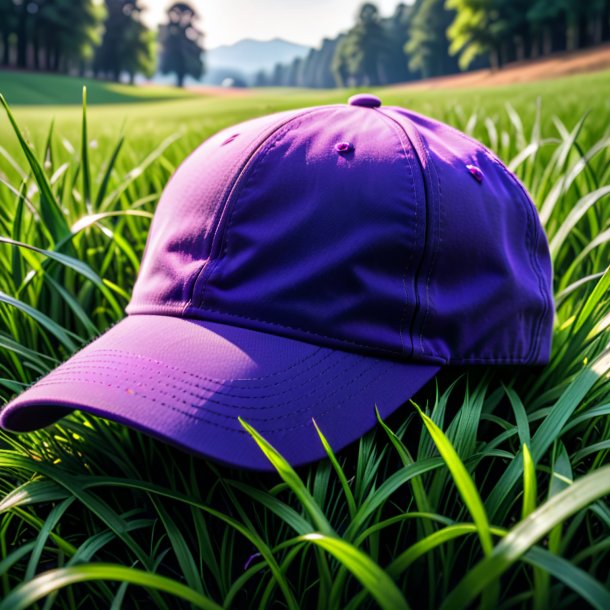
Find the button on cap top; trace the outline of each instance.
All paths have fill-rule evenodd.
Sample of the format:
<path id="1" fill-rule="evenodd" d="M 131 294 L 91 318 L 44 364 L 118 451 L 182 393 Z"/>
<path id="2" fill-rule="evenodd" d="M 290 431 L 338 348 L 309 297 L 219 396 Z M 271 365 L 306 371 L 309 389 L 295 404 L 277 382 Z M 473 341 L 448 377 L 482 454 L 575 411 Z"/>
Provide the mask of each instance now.
<path id="1" fill-rule="evenodd" d="M 381 99 L 376 96 L 368 93 L 361 94 L 357 94 L 352 96 L 348 99 L 348 104 L 355 106 L 361 106 L 363 107 L 376 108 L 382 105 Z"/>

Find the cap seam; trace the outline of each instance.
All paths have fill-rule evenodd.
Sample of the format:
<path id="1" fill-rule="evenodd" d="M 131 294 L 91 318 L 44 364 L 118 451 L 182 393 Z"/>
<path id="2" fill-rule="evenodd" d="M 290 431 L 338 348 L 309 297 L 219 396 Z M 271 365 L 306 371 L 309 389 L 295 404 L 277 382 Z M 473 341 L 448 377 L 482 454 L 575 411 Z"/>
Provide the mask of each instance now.
<path id="1" fill-rule="evenodd" d="M 426 281 L 426 308 L 423 319 L 420 325 L 419 333 L 420 347 L 421 351 L 424 352 L 423 341 L 424 329 L 429 317 L 431 307 L 430 286 L 432 276 L 440 248 L 441 238 L 441 218 L 440 209 L 441 211 L 442 189 L 441 182 L 434 162 L 429 152 L 425 138 L 419 132 L 415 127 L 421 140 L 423 149 L 432 172 L 433 172 L 436 180 L 437 197 L 436 206 L 432 206 L 432 198 L 426 198 L 430 203 L 430 208 L 435 208 L 437 220 L 437 238 L 435 241 L 432 236 L 433 230 L 431 223 L 427 223 L 430 228 L 430 241 L 435 242 L 431 245 L 432 255 Z"/>
<path id="2" fill-rule="evenodd" d="M 523 185 L 520 182 L 505 166 L 502 162 L 493 155 L 485 151 L 488 157 L 498 166 L 514 185 L 518 187 L 520 195 L 518 198 L 521 202 L 522 206 L 525 210 L 528 225 L 529 241 L 528 253 L 531 265 L 535 273 L 538 280 L 538 288 L 543 300 L 544 306 L 538 317 L 534 331 L 535 340 L 530 348 L 528 355 L 528 361 L 534 362 L 539 355 L 541 349 L 542 339 L 542 322 L 550 308 L 548 297 L 544 290 L 542 282 L 542 273 L 539 264 L 538 258 L 535 251 L 539 242 L 540 232 L 536 224 L 533 214 L 536 213 Z M 532 240 L 531 231 L 533 228 L 534 240 Z"/>
<path id="3" fill-rule="evenodd" d="M 538 318 L 534 331 L 534 340 L 529 350 L 526 361 L 534 363 L 539 356 L 542 348 L 542 322 L 551 308 L 551 295 L 545 289 L 543 282 L 543 274 L 539 264 L 538 258 L 534 250 L 537 246 L 540 238 L 540 231 L 536 221 L 532 216 L 538 212 L 525 188 L 521 182 L 506 166 L 499 157 L 494 154 L 485 146 L 473 138 L 452 126 L 448 125 L 455 135 L 475 146 L 479 150 L 493 163 L 498 166 L 511 182 L 517 186 L 522 195 L 521 204 L 525 209 L 529 231 L 532 226 L 535 236 L 535 241 L 532 246 L 531 236 L 526 244 L 531 265 L 538 280 L 538 289 L 544 302 L 544 307 Z"/>
<path id="4" fill-rule="evenodd" d="M 386 118 L 388 123 L 397 134 L 409 167 L 411 181 L 411 185 L 413 192 L 416 244 L 419 232 L 419 219 L 417 211 L 418 203 L 417 193 L 415 183 L 415 173 L 413 167 L 412 161 L 405 147 L 401 133 L 402 132 L 413 149 L 411 141 L 404 129 L 399 126 L 398 122 L 381 110 L 381 108 L 374 108 L 380 115 Z M 412 247 L 407 261 L 406 261 L 402 278 L 403 289 L 405 293 L 405 300 L 399 326 L 399 333 L 403 350 L 403 354 L 406 354 L 404 339 L 404 328 L 406 321 L 408 306 L 407 277 L 409 269 L 415 255 L 415 247 Z M 410 332 L 408 333 L 410 344 L 410 354 L 414 352 L 413 338 Z M 413 283 L 413 294 L 417 295 L 417 288 L 414 274 Z M 414 310 L 413 315 L 416 315 Z M 422 182 L 424 181 L 422 175 Z"/>
<path id="5" fill-rule="evenodd" d="M 419 353 L 423 355 L 435 356 L 448 363 L 449 359 L 433 352 L 425 352 L 423 344 L 424 327 L 428 319 L 431 306 L 430 297 L 430 284 L 438 250 L 438 244 L 434 245 L 432 221 L 434 211 L 436 214 L 437 230 L 440 236 L 440 205 L 436 204 L 436 210 L 433 210 L 433 199 L 431 187 L 433 188 L 431 172 L 426 169 L 429 165 L 434 172 L 436 179 L 437 194 L 440 199 L 440 184 L 436 170 L 429 153 L 425 139 L 416 126 L 408 117 L 400 115 L 408 121 L 413 131 L 413 136 L 418 140 L 419 148 L 413 144 L 413 140 L 401 122 L 397 122 L 408 137 L 418 158 L 423 179 L 426 217 L 424 241 L 420 263 L 416 271 L 415 282 L 419 284 L 419 276 L 426 262 L 426 253 L 428 248 L 432 249 L 425 286 L 425 309 L 423 313 L 423 318 L 419 324 Z M 421 299 L 418 299 L 411 326 L 411 336 L 414 336 L 419 312 L 422 308 Z M 425 155 L 426 165 L 420 157 L 421 151 Z M 416 285 L 416 296 L 419 294 Z M 427 185 L 428 179 L 431 184 Z"/>
<path id="6" fill-rule="evenodd" d="M 165 315 L 158 312 L 161 311 L 182 319 L 205 320 L 229 325 L 233 323 L 221 320 L 219 316 L 205 317 L 206 312 L 232 318 L 257 322 L 276 327 L 299 331 L 312 336 L 335 341 L 339 343 L 353 345 L 366 348 L 375 352 L 400 356 L 403 352 L 358 342 L 348 339 L 329 335 L 325 335 L 297 327 L 252 317 L 208 307 L 192 307 L 184 313 L 182 305 L 171 306 L 154 304 L 150 305 L 139 304 L 130 308 L 129 315 Z M 251 326 L 242 326 L 244 328 L 258 332 L 265 332 L 269 329 L 260 330 Z M 303 341 L 303 339 L 288 335 L 278 335 L 298 341 Z M 198 317 L 191 314 L 202 313 L 205 314 Z M 328 346 L 332 349 L 337 349 L 336 346 Z M 438 356 L 445 362 L 444 357 Z"/>
<path id="7" fill-rule="evenodd" d="M 487 159 L 500 168 L 510 181 L 518 187 L 526 201 L 519 198 L 525 211 L 527 226 L 526 250 L 528 251 L 530 262 L 538 280 L 539 292 L 543 299 L 544 305 L 543 309 L 539 316 L 534 329 L 534 339 L 527 354 L 522 360 L 526 362 L 535 362 L 540 353 L 542 340 L 541 341 L 542 323 L 551 306 L 549 296 L 544 289 L 542 279 L 542 272 L 539 266 L 539 262 L 533 248 L 537 246 L 540 235 L 540 231 L 532 215 L 537 212 L 530 199 L 525 188 L 521 183 L 508 169 L 501 160 L 486 147 L 476 140 L 452 126 L 447 124 L 446 126 L 458 137 L 472 145 L 484 154 Z M 535 234 L 535 242 L 532 247 L 531 231 L 532 226 Z"/>
<path id="8" fill-rule="evenodd" d="M 410 359 L 391 360 L 398 363 L 415 362 L 450 365 L 468 362 L 491 362 L 520 364 L 528 362 L 528 357 L 501 356 L 479 357 L 462 356 L 449 359 L 432 352 L 417 352 L 417 356 L 429 356 L 429 360 Z M 292 327 L 256 318 L 252 318 L 238 314 L 231 313 L 205 307 L 206 308 L 191 309 L 189 313 L 204 312 L 235 318 L 250 320 L 290 330 L 297 330 L 312 335 L 335 341 L 339 343 L 354 345 L 367 348 L 373 352 L 368 351 L 371 357 L 375 357 L 374 352 L 383 352 L 399 356 L 403 355 L 402 352 L 394 352 L 385 348 L 375 347 L 365 344 L 358 343 L 345 339 L 322 335 L 296 327 Z M 154 306 L 147 308 L 140 305 L 129 315 L 163 315 L 154 311 Z M 189 319 L 214 322 L 231 326 L 231 322 L 211 317 L 183 317 L 176 315 L 182 319 Z M 258 332 L 265 332 L 269 329 L 261 330 L 249 326 L 239 327 Z M 303 342 L 303 338 L 285 335 L 276 335 Z M 178 315 L 182 308 L 178 307 L 171 311 Z M 342 349 L 330 344 L 329 349 Z"/>
<path id="9" fill-rule="evenodd" d="M 256 159 L 252 158 L 251 162 L 242 175 L 244 179 L 240 185 L 235 187 L 237 189 L 234 194 L 232 192 L 232 200 L 227 202 L 227 207 L 232 203 L 231 208 L 228 212 L 227 224 L 220 241 L 218 255 L 210 266 L 210 268 L 206 275 L 208 277 L 202 277 L 203 286 L 201 294 L 197 304 L 200 308 L 205 305 L 205 291 L 211 280 L 214 270 L 218 268 L 220 261 L 224 259 L 227 255 L 231 233 L 233 225 L 234 215 L 240 196 L 259 171 L 263 160 L 267 157 L 271 150 L 296 127 L 293 121 L 291 122 L 281 127 L 263 143 L 257 152 Z"/>
<path id="10" fill-rule="evenodd" d="M 544 303 L 544 308 L 539 314 L 534 333 L 536 338 L 535 343 L 530 351 L 531 359 L 529 360 L 534 361 L 540 357 L 540 352 L 542 348 L 542 322 L 551 308 L 551 299 L 550 294 L 545 289 L 542 279 L 543 274 L 540 266 L 540 262 L 536 254 L 541 235 L 540 230 L 534 217 L 532 225 L 534 229 L 534 242 L 532 248 L 529 253 L 531 261 L 538 279 L 538 287 Z M 503 163 L 498 160 L 500 166 L 504 169 L 508 176 L 517 186 L 521 192 L 521 197 L 525 200 L 524 204 L 527 210 L 528 215 L 532 216 L 538 212 L 531 201 L 523 185 L 508 170 Z"/>
<path id="11" fill-rule="evenodd" d="M 274 128 L 261 139 L 235 179 L 224 201 L 212 242 L 208 259 L 199 270 L 194 278 L 190 297 L 184 306 L 184 311 L 194 304 L 196 288 L 201 287 L 201 294 L 197 300 L 197 306 L 201 307 L 205 302 L 206 289 L 214 272 L 226 254 L 229 236 L 236 205 L 241 193 L 250 180 L 253 167 L 258 167 L 261 159 L 265 157 L 271 148 L 293 128 L 293 124 L 318 111 L 325 110 L 326 106 L 305 109 L 285 120 Z"/>
<path id="12" fill-rule="evenodd" d="M 354 341 L 349 339 L 326 335 L 298 327 L 270 321 L 241 314 L 226 312 L 206 306 L 203 307 L 191 308 L 189 312 L 200 310 L 206 311 L 239 318 L 241 319 L 255 321 L 291 330 L 296 330 L 314 336 L 350 344 L 395 355 L 399 355 L 403 352 L 371 345 L 364 343 Z"/>

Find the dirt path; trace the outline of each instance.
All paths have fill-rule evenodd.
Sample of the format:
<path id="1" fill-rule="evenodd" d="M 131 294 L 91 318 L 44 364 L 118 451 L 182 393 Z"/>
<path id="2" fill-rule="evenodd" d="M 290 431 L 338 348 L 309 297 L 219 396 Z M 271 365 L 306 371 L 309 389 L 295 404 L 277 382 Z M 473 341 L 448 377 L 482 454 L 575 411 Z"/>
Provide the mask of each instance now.
<path id="1" fill-rule="evenodd" d="M 441 88 L 483 87 L 535 81 L 554 78 L 572 74 L 610 69 L 610 44 L 605 44 L 596 48 L 583 50 L 572 53 L 561 53 L 543 59 L 509 64 L 501 70 L 494 72 L 488 69 L 467 73 L 429 79 L 412 83 L 392 85 L 391 88 L 428 89 Z"/>

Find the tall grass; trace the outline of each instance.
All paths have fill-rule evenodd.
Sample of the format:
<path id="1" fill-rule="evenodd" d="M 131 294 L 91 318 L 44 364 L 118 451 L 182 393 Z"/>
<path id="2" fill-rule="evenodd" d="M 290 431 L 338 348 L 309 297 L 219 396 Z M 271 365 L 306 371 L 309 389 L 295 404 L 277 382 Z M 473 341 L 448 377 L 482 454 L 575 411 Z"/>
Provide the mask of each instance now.
<path id="1" fill-rule="evenodd" d="M 604 498 L 610 493 L 610 296 L 610 133 L 597 116 L 543 122 L 541 108 L 517 108 L 506 103 L 501 126 L 489 114 L 453 107 L 438 116 L 491 145 L 524 182 L 537 204 L 550 241 L 554 267 L 557 311 L 551 364 L 541 369 L 499 368 L 449 369 L 377 428 L 337 456 L 318 430 L 329 459 L 295 471 L 246 421 L 242 421 L 277 471 L 272 474 L 246 473 L 192 457 L 126 427 L 78 412 L 45 429 L 22 436 L 0 433 L 0 610 L 67 608 L 367 608 L 464 608 L 477 603 L 481 608 L 610 608 L 610 508 Z M 34 148 L 1 100 L 21 152 L 0 148 L 0 389 L 5 400 L 47 372 L 122 316 L 136 275 L 154 205 L 170 173 L 196 143 L 188 133 L 172 135 L 147 151 L 116 129 L 116 140 L 99 151 L 91 147 L 84 104 L 80 141 L 70 141 L 50 127 L 42 147 Z"/>

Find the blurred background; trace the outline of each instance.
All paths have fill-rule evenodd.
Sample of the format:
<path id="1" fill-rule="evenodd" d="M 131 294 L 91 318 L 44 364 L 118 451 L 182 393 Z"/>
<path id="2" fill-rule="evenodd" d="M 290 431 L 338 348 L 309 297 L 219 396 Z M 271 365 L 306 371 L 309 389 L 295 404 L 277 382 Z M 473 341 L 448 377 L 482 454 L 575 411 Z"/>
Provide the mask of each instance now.
<path id="1" fill-rule="evenodd" d="M 165 2 L 161 0 L 0 0 L 0 69 L 38 71 L 135 84 L 174 84 L 180 86 L 221 86 L 238 88 L 271 86 L 321 88 L 375 86 L 414 81 L 475 71 L 498 72 L 506 65 L 521 64 L 555 54 L 597 49 L 610 39 L 610 1 L 604 0 L 418 0 L 408 3 L 385 0 L 376 3 L 353 0 L 312 0 L 306 4 L 279 0 L 246 1 L 196 0 L 189 2 Z M 610 51 L 603 47 L 601 53 L 583 54 L 570 71 L 610 64 Z"/>

